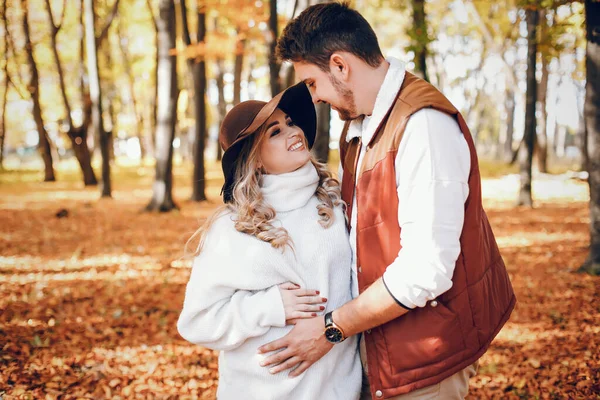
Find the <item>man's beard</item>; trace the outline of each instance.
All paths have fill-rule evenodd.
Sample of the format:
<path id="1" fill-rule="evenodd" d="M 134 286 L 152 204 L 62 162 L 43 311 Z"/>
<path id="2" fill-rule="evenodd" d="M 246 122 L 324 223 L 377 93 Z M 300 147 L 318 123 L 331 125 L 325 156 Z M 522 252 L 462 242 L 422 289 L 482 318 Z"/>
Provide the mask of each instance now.
<path id="1" fill-rule="evenodd" d="M 343 121 L 349 121 L 358 118 L 353 92 L 346 86 L 334 76 L 330 73 L 330 80 L 336 91 L 341 97 L 342 101 L 345 106 L 339 107 L 335 107 L 339 114 L 339 118 Z"/>

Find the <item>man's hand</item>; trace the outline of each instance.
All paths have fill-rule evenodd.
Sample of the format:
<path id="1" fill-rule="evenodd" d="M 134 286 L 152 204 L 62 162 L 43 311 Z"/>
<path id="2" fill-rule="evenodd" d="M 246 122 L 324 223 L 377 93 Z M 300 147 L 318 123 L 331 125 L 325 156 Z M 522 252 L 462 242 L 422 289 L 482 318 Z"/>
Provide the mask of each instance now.
<path id="1" fill-rule="evenodd" d="M 324 334 L 324 321 L 322 317 L 298 320 L 295 326 L 287 335 L 282 338 L 262 346 L 258 350 L 260 354 L 282 350 L 265 358 L 259 365 L 266 367 L 276 364 L 275 366 L 269 369 L 269 373 L 275 374 L 297 366 L 289 375 L 291 377 L 299 376 L 313 364 L 325 355 L 334 345 L 326 340 Z"/>

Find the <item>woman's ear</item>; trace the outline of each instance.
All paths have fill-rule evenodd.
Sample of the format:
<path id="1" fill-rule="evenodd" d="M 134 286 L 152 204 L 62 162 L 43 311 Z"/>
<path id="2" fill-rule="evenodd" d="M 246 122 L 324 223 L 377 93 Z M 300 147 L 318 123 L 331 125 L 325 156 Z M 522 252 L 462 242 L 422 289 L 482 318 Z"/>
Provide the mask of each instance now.
<path id="1" fill-rule="evenodd" d="M 256 171 L 262 174 L 265 174 L 266 170 L 265 172 L 263 164 L 259 159 L 256 164 Z"/>

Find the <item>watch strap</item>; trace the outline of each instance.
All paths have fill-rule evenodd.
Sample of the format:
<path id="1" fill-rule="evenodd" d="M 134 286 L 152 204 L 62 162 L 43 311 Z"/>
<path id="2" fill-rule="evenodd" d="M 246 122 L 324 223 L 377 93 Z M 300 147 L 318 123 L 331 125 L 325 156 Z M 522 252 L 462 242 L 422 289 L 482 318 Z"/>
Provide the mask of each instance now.
<path id="1" fill-rule="evenodd" d="M 325 327 L 328 327 L 334 324 L 332 316 L 333 311 L 329 311 L 331 312 L 326 313 L 324 317 L 325 325 Z"/>

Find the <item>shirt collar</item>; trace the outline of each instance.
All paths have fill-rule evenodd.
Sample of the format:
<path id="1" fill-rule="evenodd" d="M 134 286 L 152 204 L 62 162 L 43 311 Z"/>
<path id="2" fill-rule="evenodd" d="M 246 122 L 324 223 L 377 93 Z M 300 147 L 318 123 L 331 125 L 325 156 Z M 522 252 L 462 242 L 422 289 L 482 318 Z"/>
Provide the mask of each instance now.
<path id="1" fill-rule="evenodd" d="M 379 90 L 371 118 L 367 120 L 366 126 L 363 126 L 364 116 L 351 121 L 348 130 L 345 141 L 349 142 L 356 137 L 362 138 L 363 143 L 369 143 L 375 133 L 375 131 L 393 104 L 397 94 L 401 87 L 405 76 L 405 64 L 399 60 L 391 57 L 385 60 L 390 63 L 390 65 L 385 77 L 382 85 Z"/>

